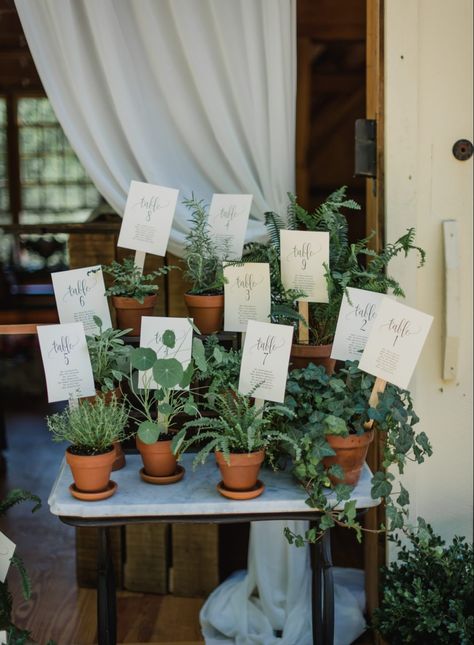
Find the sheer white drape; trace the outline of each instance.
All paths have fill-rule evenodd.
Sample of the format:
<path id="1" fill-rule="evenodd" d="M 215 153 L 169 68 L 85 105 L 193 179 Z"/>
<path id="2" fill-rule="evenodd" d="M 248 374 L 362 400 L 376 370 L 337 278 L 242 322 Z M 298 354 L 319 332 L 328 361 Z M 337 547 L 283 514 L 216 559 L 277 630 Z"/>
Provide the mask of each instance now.
<path id="1" fill-rule="evenodd" d="M 294 153 L 296 54 L 295 0 L 16 0 L 17 9 L 42 82 L 64 131 L 97 188 L 118 213 L 122 213 L 131 179 L 179 188 L 181 198 L 192 193 L 208 202 L 213 192 L 254 194 L 254 201 L 246 241 L 263 237 L 262 221 L 265 210 L 285 211 L 286 192 L 294 189 Z M 181 203 L 177 209 L 169 246 L 170 251 L 181 256 L 188 215 Z"/>

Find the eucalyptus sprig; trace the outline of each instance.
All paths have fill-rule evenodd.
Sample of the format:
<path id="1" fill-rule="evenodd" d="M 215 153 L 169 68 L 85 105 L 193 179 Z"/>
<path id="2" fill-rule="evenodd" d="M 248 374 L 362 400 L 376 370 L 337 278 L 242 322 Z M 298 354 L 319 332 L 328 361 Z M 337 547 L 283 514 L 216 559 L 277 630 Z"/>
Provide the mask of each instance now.
<path id="1" fill-rule="evenodd" d="M 156 294 L 159 290 L 159 286 L 154 281 L 158 278 L 167 274 L 173 269 L 179 268 L 172 265 L 164 266 L 146 274 L 136 265 L 133 257 L 127 257 L 122 262 L 112 261 L 110 265 L 105 265 L 102 267 L 104 272 L 112 276 L 114 284 L 106 289 L 105 295 L 131 298 L 136 299 L 140 304 L 144 302 L 145 297 Z"/>
<path id="2" fill-rule="evenodd" d="M 332 483 L 343 478 L 343 473 L 338 465 L 325 466 L 324 458 L 336 454 L 325 438 L 330 434 L 335 435 L 361 434 L 366 431 L 366 424 L 373 419 L 375 431 L 383 437 L 383 452 L 382 469 L 374 473 L 371 482 L 371 495 L 373 499 L 385 499 L 389 532 L 405 526 L 408 515 L 409 494 L 402 484 L 395 488 L 395 475 L 389 470 L 393 465 L 402 475 L 407 461 L 421 462 L 433 453 L 428 438 L 424 432 L 415 433 L 414 427 L 419 420 L 413 408 L 412 400 L 409 392 L 388 383 L 385 393 L 380 394 L 376 409 L 368 404 L 375 378 L 359 370 L 356 362 L 347 362 L 344 368 L 334 375 L 328 376 L 323 367 L 311 364 L 306 368 L 290 372 L 285 403 L 296 415 L 289 431 L 291 436 L 300 448 L 300 458 L 293 454 L 293 473 L 308 495 L 306 502 L 309 506 L 324 511 L 319 526 L 311 529 L 303 536 L 286 531 L 289 541 L 299 546 L 308 541 L 315 541 L 321 533 L 337 524 L 355 529 L 360 540 L 362 528 L 357 518 L 355 500 L 351 500 L 352 488 L 345 483 Z"/>

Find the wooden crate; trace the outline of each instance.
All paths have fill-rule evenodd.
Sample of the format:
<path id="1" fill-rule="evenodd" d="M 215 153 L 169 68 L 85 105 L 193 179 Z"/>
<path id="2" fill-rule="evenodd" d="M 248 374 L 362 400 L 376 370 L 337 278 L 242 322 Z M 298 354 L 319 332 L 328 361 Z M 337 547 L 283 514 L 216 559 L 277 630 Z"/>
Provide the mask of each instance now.
<path id="1" fill-rule="evenodd" d="M 159 524 L 155 525 L 129 525 L 125 527 L 126 554 L 124 568 L 124 588 L 131 591 L 164 594 L 168 593 L 169 538 L 170 528 L 168 524 Z"/>
<path id="2" fill-rule="evenodd" d="M 219 533 L 219 527 L 215 524 L 173 524 L 172 529 L 172 568 L 170 574 L 170 593 L 181 596 L 207 596 L 219 584 L 219 561 L 218 557 Z"/>
<path id="3" fill-rule="evenodd" d="M 71 233 L 68 240 L 69 264 L 71 269 L 92 266 L 98 264 L 107 264 L 116 258 L 116 248 L 117 236 L 113 233 L 89 233 L 85 234 Z"/>
<path id="4" fill-rule="evenodd" d="M 91 587 L 95 588 L 97 585 L 97 563 L 99 547 L 98 533 L 98 529 L 94 528 L 84 528 L 80 527 L 76 529 L 76 576 L 78 587 Z M 111 554 L 114 568 L 117 588 L 122 588 L 123 584 L 123 532 L 121 527 L 109 528 Z"/>

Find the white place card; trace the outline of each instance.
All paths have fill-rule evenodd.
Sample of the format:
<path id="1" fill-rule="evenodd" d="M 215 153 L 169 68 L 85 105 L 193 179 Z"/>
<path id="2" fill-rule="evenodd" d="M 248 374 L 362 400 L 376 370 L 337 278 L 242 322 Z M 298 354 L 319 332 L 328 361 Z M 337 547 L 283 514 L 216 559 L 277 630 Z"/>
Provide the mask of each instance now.
<path id="1" fill-rule="evenodd" d="M 210 205 L 208 221 L 210 233 L 215 242 L 219 252 L 221 259 L 241 260 L 246 232 L 253 196 L 245 194 L 214 194 Z"/>
<path id="2" fill-rule="evenodd" d="M 307 297 L 301 297 L 299 301 L 328 303 L 328 295 L 325 265 L 329 267 L 329 232 L 302 231 L 280 230 L 281 265 L 281 278 L 285 289 L 295 289 L 305 293 Z"/>
<path id="3" fill-rule="evenodd" d="M 278 402 L 284 401 L 290 354 L 294 330 L 292 326 L 253 321 L 249 321 L 246 334 L 242 357 L 238 391 L 244 394 L 252 393 L 255 398 Z"/>
<path id="4" fill-rule="evenodd" d="M 118 241 L 118 246 L 159 256 L 165 256 L 172 224 L 178 197 L 179 190 L 136 181 L 132 181 L 130 186 Z"/>
<path id="5" fill-rule="evenodd" d="M 332 348 L 331 357 L 341 361 L 352 360 L 359 361 L 363 352 L 379 306 L 384 294 L 355 288 L 347 287 L 348 295 L 344 294 L 340 310 Z"/>
<path id="6" fill-rule="evenodd" d="M 403 389 L 407 388 L 433 320 L 432 316 L 410 307 L 388 297 L 384 296 L 379 306 L 377 315 L 373 323 L 372 328 L 359 364 L 360 369 L 375 376 L 394 384 Z"/>
<path id="7" fill-rule="evenodd" d="M 156 352 L 158 358 L 176 358 L 182 365 L 185 370 L 191 361 L 192 350 L 193 330 L 190 318 L 143 316 L 141 326 L 140 347 L 148 347 L 152 349 Z M 154 381 L 151 369 L 143 372 L 139 372 L 139 380 L 138 385 L 141 389 L 145 384 L 151 389 L 156 389 L 159 385 Z M 172 349 L 163 342 L 163 335 L 168 329 L 175 333 L 175 345 Z M 181 389 L 177 385 L 175 389 Z"/>
<path id="8" fill-rule="evenodd" d="M 46 379 L 49 402 L 67 401 L 72 399 L 95 395 L 94 379 L 83 324 L 79 323 L 38 326 L 37 331 Z"/>
<path id="9" fill-rule="evenodd" d="M 5 631 L 0 631 L 0 645 L 7 645 L 7 632 Z"/>
<path id="10" fill-rule="evenodd" d="M 7 536 L 0 531 L 0 582 L 4 582 L 10 566 L 10 561 L 13 556 L 16 546 Z"/>
<path id="11" fill-rule="evenodd" d="M 93 319 L 97 315 L 102 321 L 103 330 L 112 327 L 108 303 L 105 293 L 104 280 L 101 265 L 53 273 L 51 275 L 60 323 L 83 322 L 86 335 L 93 335 L 99 332 Z"/>
<path id="12" fill-rule="evenodd" d="M 253 320 L 263 322 L 268 322 L 271 311 L 271 292 L 269 263 L 244 263 L 240 265 L 225 265 L 224 270 L 224 275 L 227 281 L 224 286 L 224 331 L 246 332 L 248 320 Z"/>

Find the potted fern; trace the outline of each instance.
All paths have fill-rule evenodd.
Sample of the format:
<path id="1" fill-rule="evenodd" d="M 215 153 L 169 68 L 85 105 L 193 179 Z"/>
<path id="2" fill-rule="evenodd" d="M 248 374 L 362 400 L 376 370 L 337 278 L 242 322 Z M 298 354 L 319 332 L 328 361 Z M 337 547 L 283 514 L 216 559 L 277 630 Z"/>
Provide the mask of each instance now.
<path id="1" fill-rule="evenodd" d="M 425 432 L 416 433 L 414 427 L 419 420 L 414 410 L 410 393 L 390 384 L 380 396 L 376 409 L 370 406 L 369 400 L 375 378 L 358 369 L 357 362 L 349 362 L 336 374 L 328 375 L 323 366 L 309 364 L 306 368 L 293 370 L 289 374 L 285 403 L 296 416 L 288 432 L 300 448 L 300 455 L 293 455 L 293 474 L 308 494 L 307 505 L 324 510 L 320 528 L 324 530 L 338 524 L 354 527 L 360 535 L 361 529 L 355 517 L 355 507 L 350 498 L 353 487 L 357 484 L 370 443 L 376 433 L 381 437 L 383 448 L 382 469 L 373 474 L 371 497 L 384 499 L 391 529 L 402 528 L 409 499 L 408 492 L 402 487 L 394 497 L 392 483 L 396 477 L 387 468 L 394 465 L 401 474 L 408 460 L 420 463 L 433 453 Z M 333 510 L 341 502 L 345 502 L 343 511 Z M 318 535 L 313 531 L 309 538 L 316 539 Z M 297 544 L 304 543 L 300 535 Z M 328 492 L 334 492 L 333 497 L 328 497 Z"/>
<path id="2" fill-rule="evenodd" d="M 222 330 L 224 303 L 223 286 L 225 281 L 223 273 L 222 259 L 217 246 L 210 234 L 207 214 L 203 200 L 199 201 L 192 197 L 183 201 L 184 205 L 191 211 L 190 230 L 186 237 L 186 245 L 184 251 L 184 259 L 186 268 L 184 276 L 191 286 L 184 296 L 189 313 L 195 324 L 202 334 L 209 334 Z"/>
<path id="3" fill-rule="evenodd" d="M 329 232 L 329 266 L 325 268 L 328 291 L 328 303 L 309 303 L 309 343 L 300 343 L 297 335 L 291 354 L 291 362 L 294 367 L 301 368 L 312 362 L 323 364 L 329 372 L 334 370 L 335 360 L 330 358 L 338 316 L 343 297 L 348 286 L 382 293 L 392 292 L 396 297 L 405 295 L 398 281 L 386 273 L 391 260 L 402 253 L 406 257 L 412 251 L 418 253 L 420 259 L 419 266 L 424 264 L 425 252 L 414 244 L 415 230 L 411 228 L 393 243 L 389 243 L 379 252 L 372 250 L 369 246 L 372 235 L 353 244 L 349 243 L 347 218 L 341 209 L 360 210 L 360 206 L 353 200 L 346 198 L 346 187 L 342 187 L 333 193 L 312 214 L 297 204 L 295 195 L 289 194 L 288 221 L 287 227 L 294 230 L 325 231 Z M 277 238 L 278 231 L 274 229 L 279 220 L 274 220 L 273 240 Z"/>
<path id="4" fill-rule="evenodd" d="M 73 496 L 86 501 L 95 501 L 109 497 L 116 491 L 117 485 L 109 480 L 115 458 L 114 442 L 125 440 L 125 429 L 128 419 L 128 406 L 114 397 L 107 403 L 101 396 L 93 403 L 87 401 L 75 407 L 69 407 L 61 412 L 47 417 L 48 428 L 56 442 L 68 441 L 71 445 L 66 449 L 66 460 L 72 471 L 74 482 L 69 489 Z"/>
<path id="5" fill-rule="evenodd" d="M 254 405 L 252 397 L 240 393 L 233 385 L 225 392 L 215 393 L 208 398 L 208 407 L 216 415 L 212 417 L 203 417 L 189 421 L 173 440 L 173 453 L 182 454 L 197 442 L 204 445 L 197 454 L 194 460 L 194 465 L 205 462 L 210 453 L 214 452 L 222 477 L 218 489 L 221 494 L 232 499 L 248 499 L 261 495 L 265 486 L 257 479 L 267 450 L 277 443 L 290 443 L 299 456 L 299 447 L 286 433 L 273 429 L 277 418 L 291 419 L 294 415 L 284 404 L 266 404 L 263 410 Z M 188 437 L 188 432 L 191 428 L 199 430 L 195 435 Z"/>
<path id="6" fill-rule="evenodd" d="M 163 266 L 145 275 L 135 263 L 133 257 L 129 257 L 120 262 L 114 261 L 110 264 L 102 267 L 104 272 L 112 276 L 113 284 L 106 289 L 105 296 L 112 296 L 112 303 L 117 313 L 117 326 L 121 329 L 130 328 L 131 336 L 140 336 L 141 316 L 152 315 L 156 302 L 159 287 L 154 281 L 158 278 L 167 274 L 175 266 Z"/>
<path id="7" fill-rule="evenodd" d="M 131 391 L 131 418 L 136 422 L 136 443 L 143 462 L 143 468 L 140 472 L 141 478 L 148 483 L 161 484 L 173 483 L 180 480 L 184 474 L 184 469 L 178 467 L 176 458 L 171 449 L 171 442 L 178 428 L 178 423 L 183 415 L 195 416 L 199 413 L 193 394 L 189 387 L 197 369 L 206 370 L 204 347 L 201 340 L 196 338 L 193 341 L 193 357 L 186 370 L 176 358 L 158 358 L 156 352 L 150 348 L 134 348 L 130 356 L 131 371 L 128 378 Z M 163 344 L 171 350 L 175 347 L 176 339 L 173 330 L 167 330 L 162 337 Z"/>

